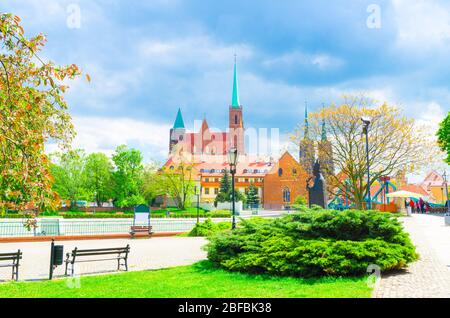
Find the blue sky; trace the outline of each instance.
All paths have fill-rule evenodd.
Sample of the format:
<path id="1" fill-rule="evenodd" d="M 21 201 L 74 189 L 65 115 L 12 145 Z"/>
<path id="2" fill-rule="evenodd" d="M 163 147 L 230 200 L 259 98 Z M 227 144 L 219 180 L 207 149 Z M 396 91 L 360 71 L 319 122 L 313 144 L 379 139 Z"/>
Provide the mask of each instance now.
<path id="1" fill-rule="evenodd" d="M 90 85 L 84 80 L 76 81 L 67 97 L 78 133 L 75 143 L 89 151 L 111 151 L 122 142 L 140 148 L 147 158 L 163 159 L 168 147 L 168 131 L 174 120 L 178 107 L 182 108 L 186 124 L 192 129 L 194 120 L 201 120 L 205 113 L 212 127 L 226 128 L 228 106 L 231 102 L 233 55 L 237 53 L 240 91 L 240 100 L 243 105 L 246 125 L 254 127 L 280 128 L 282 134 L 291 131 L 303 118 L 305 99 L 313 110 L 325 103 L 336 101 L 345 93 L 364 93 L 376 99 L 400 105 L 412 116 L 434 129 L 450 108 L 450 62 L 450 3 L 446 1 L 419 0 L 365 1 L 333 0 L 299 1 L 243 0 L 239 1 L 171 0 L 130 1 L 108 0 L 11 0 L 1 2 L 0 10 L 13 12 L 21 17 L 28 35 L 42 32 L 48 36 L 48 44 L 43 55 L 59 63 L 75 63 L 92 76 Z M 368 28 L 367 21 L 372 3 L 380 8 L 380 28 Z M 72 3 L 80 9 L 80 28 L 69 28 L 67 21 L 73 17 Z"/>

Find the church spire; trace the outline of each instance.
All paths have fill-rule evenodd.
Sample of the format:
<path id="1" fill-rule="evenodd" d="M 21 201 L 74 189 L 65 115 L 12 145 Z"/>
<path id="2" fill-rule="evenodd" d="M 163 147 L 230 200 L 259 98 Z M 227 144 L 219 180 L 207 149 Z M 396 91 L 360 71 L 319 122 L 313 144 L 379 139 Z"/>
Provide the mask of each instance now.
<path id="1" fill-rule="evenodd" d="M 304 137 L 305 139 L 309 137 L 309 127 L 308 112 L 308 108 L 307 101 L 305 101 L 305 120 L 304 133 Z"/>
<path id="2" fill-rule="evenodd" d="M 323 141 L 327 141 L 326 125 L 325 118 L 325 114 L 322 120 L 322 127 L 321 140 Z M 324 108 L 324 103 L 322 106 L 322 111 Z"/>
<path id="3" fill-rule="evenodd" d="M 175 122 L 174 123 L 173 129 L 183 129 L 185 128 L 184 121 L 182 115 L 181 110 L 179 107 Z"/>
<path id="4" fill-rule="evenodd" d="M 235 53 L 234 70 L 233 86 L 232 101 L 232 105 L 231 103 L 232 108 L 239 108 L 240 106 L 238 88 L 237 72 L 236 59 L 236 55 Z"/>

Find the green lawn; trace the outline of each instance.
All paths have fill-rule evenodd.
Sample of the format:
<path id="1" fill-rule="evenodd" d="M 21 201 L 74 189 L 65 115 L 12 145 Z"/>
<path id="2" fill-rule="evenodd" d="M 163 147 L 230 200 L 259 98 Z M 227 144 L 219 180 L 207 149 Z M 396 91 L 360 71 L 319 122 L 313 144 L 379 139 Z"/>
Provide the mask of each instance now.
<path id="1" fill-rule="evenodd" d="M 111 297 L 117 298 L 133 297 L 166 298 L 198 298 L 202 297 L 215 298 L 237 298 L 241 297 L 258 298 L 292 297 L 299 298 L 352 297 L 350 298 L 370 297 L 371 289 L 367 286 L 365 278 L 329 278 L 305 279 L 258 276 L 227 272 L 223 270 L 211 268 L 211 264 L 205 261 L 193 265 L 160 270 L 124 273 L 108 275 L 82 277 L 78 288 L 68 288 L 75 284 L 65 279 L 51 281 L 8 283 L 0 284 L 0 297 L 4 298 L 23 297 L 47 297 L 51 298 L 60 297 L 90 297 L 94 298 Z"/>

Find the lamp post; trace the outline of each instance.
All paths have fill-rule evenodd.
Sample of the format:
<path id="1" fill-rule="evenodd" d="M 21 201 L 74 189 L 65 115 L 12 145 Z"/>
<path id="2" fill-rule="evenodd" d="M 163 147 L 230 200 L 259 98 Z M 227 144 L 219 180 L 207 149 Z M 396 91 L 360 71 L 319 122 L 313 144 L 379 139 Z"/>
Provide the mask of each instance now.
<path id="1" fill-rule="evenodd" d="M 231 148 L 233 149 L 230 149 L 228 154 L 229 158 L 230 171 L 232 178 L 232 229 L 233 231 L 236 227 L 236 221 L 235 214 L 236 216 L 235 209 L 235 179 L 237 160 L 238 156 L 238 152 L 236 148 Z"/>
<path id="2" fill-rule="evenodd" d="M 197 186 L 195 186 L 195 194 L 197 197 L 197 224 L 199 224 L 200 223 L 199 218 L 199 202 L 200 196 L 202 189 L 201 185 L 200 187 L 200 191 L 199 191 Z"/>
<path id="3" fill-rule="evenodd" d="M 450 216 L 450 204 L 448 190 L 447 175 L 445 170 L 443 174 L 444 183 L 443 185 L 445 190 L 446 198 L 445 205 L 447 209 L 446 210 L 446 216 Z"/>
<path id="4" fill-rule="evenodd" d="M 371 121 L 370 119 L 366 117 L 362 117 L 361 119 L 363 123 L 363 132 L 366 136 L 366 147 L 367 167 L 367 196 L 368 200 L 367 205 L 368 210 L 371 210 L 372 208 L 371 196 L 370 189 L 370 171 L 369 150 L 369 143 L 368 136 L 369 128 Z"/>

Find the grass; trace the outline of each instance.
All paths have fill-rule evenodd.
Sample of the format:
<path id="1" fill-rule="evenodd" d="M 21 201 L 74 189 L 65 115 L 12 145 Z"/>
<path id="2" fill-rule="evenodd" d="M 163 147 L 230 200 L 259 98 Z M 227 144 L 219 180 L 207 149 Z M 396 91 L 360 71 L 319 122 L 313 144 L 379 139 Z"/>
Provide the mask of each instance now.
<path id="1" fill-rule="evenodd" d="M 142 298 L 237 298 L 241 297 L 248 298 L 363 298 L 370 297 L 371 289 L 367 286 L 365 277 L 355 278 L 326 278 L 307 279 L 284 277 L 273 277 L 262 275 L 252 275 L 228 272 L 220 269 L 215 269 L 207 260 L 193 265 L 160 270 L 123 273 L 110 275 L 92 276 L 81 277 L 79 288 L 68 288 L 74 285 L 73 281 L 64 279 L 38 282 L 15 282 L 0 284 L 0 298 L 14 298 L 18 297 L 29 298 Z"/>

